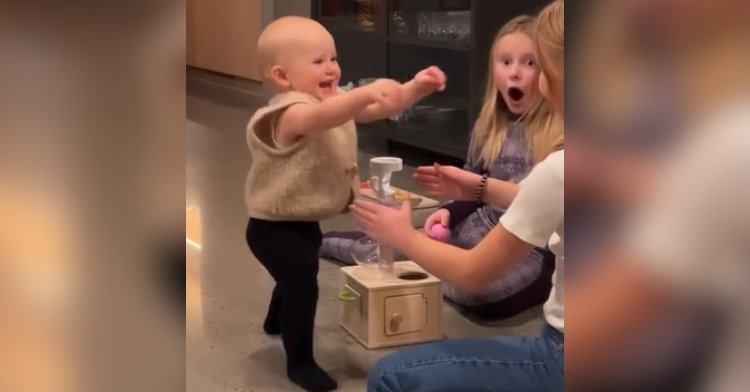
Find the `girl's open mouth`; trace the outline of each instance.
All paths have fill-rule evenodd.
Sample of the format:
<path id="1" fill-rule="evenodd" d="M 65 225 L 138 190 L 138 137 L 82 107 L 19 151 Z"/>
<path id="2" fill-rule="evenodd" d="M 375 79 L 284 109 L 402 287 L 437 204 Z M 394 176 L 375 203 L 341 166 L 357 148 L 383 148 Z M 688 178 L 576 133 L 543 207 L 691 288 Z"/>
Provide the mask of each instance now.
<path id="1" fill-rule="evenodd" d="M 516 87 L 511 87 L 508 91 L 508 95 L 511 100 L 515 102 L 522 100 L 525 94 L 524 93 L 520 88 Z"/>

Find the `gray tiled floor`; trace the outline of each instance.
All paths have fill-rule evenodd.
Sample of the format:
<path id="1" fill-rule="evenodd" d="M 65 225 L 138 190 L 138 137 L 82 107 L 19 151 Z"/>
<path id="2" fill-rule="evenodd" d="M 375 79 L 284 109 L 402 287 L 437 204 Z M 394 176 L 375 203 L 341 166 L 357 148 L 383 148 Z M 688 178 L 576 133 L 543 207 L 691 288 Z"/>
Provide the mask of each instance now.
<path id="1" fill-rule="evenodd" d="M 244 230 L 247 219 L 243 202 L 243 185 L 250 158 L 244 140 L 244 128 L 254 108 L 237 108 L 210 98 L 189 95 L 187 102 L 187 141 L 188 205 L 199 211 L 199 217 L 193 215 L 187 221 L 199 219 L 201 235 L 188 250 L 188 268 L 196 276 L 188 284 L 187 392 L 238 391 L 270 392 L 298 390 L 283 375 L 283 351 L 279 340 L 265 336 L 260 329 L 272 285 L 272 281 L 250 253 L 244 242 Z M 321 290 L 317 321 L 316 353 L 320 364 L 340 381 L 340 391 L 363 391 L 367 368 L 388 351 L 367 351 L 352 340 L 337 326 L 338 308 L 335 296 L 339 289 L 338 267 L 321 260 L 320 286 Z M 538 308 L 514 318 L 495 325 L 481 326 L 469 321 L 449 306 L 444 306 L 445 335 L 452 338 L 536 333 L 540 325 Z M 385 151 L 382 142 L 362 136 L 360 159 L 364 167 L 371 156 Z M 323 223 L 325 230 L 352 228 L 353 223 L 351 217 L 340 217 Z M 407 168 L 395 178 L 395 184 L 409 190 L 417 190 L 410 179 L 414 168 Z"/>

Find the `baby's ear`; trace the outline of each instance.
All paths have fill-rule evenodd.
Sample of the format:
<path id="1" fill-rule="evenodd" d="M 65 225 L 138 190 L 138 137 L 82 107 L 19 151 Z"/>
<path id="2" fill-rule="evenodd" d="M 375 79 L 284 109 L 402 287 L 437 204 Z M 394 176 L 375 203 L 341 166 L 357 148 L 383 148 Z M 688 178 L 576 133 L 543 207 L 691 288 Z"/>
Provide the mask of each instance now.
<path id="1" fill-rule="evenodd" d="M 270 72 L 270 76 L 273 81 L 278 85 L 282 87 L 289 87 L 290 83 L 287 77 L 286 72 L 281 66 L 276 65 L 276 66 L 271 67 Z"/>

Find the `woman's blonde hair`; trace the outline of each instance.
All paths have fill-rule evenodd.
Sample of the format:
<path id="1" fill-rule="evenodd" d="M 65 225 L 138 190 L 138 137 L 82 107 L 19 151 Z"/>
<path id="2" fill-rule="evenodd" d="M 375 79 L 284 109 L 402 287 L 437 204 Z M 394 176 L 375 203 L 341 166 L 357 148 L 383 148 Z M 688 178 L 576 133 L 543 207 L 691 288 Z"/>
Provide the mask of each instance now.
<path id="1" fill-rule="evenodd" d="M 563 97 L 563 91 L 552 91 L 559 86 L 564 86 L 564 75 L 561 73 L 564 62 L 564 0 L 555 0 L 541 11 L 537 19 L 535 37 L 536 52 L 541 71 L 546 77 L 550 93 L 556 96 Z"/>
<path id="2" fill-rule="evenodd" d="M 497 159 L 500 153 L 508 131 L 508 115 L 510 111 L 495 83 L 493 73 L 495 53 L 498 42 L 505 36 L 516 33 L 522 33 L 533 39 L 534 35 L 535 18 L 527 15 L 521 15 L 511 20 L 500 29 L 494 41 L 489 60 L 487 84 L 483 100 L 483 105 L 473 130 L 474 145 L 482 146 L 480 157 L 486 169 Z M 528 111 L 523 116 L 525 138 L 528 142 L 532 155 L 533 165 L 539 162 L 563 144 L 563 128 L 561 119 L 543 98 L 540 94 L 535 94 L 534 101 Z"/>

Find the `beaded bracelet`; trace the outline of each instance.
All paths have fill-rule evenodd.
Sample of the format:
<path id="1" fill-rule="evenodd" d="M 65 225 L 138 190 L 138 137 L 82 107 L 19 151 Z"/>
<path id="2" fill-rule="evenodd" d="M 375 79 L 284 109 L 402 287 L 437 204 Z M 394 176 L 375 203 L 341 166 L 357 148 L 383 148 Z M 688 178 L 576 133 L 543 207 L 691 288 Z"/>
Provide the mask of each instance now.
<path id="1" fill-rule="evenodd" d="M 483 203 L 485 189 L 488 178 L 488 173 L 484 173 L 481 180 L 480 181 L 477 191 L 476 196 L 476 202 L 481 204 L 482 203 Z"/>

